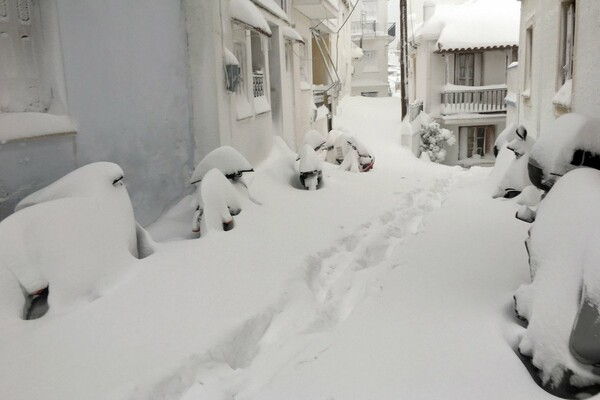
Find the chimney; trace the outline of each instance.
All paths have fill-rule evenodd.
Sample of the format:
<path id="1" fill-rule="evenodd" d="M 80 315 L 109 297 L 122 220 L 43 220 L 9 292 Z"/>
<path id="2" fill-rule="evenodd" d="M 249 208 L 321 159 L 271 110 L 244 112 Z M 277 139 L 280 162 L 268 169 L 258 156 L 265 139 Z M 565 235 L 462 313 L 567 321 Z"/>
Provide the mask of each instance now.
<path id="1" fill-rule="evenodd" d="M 433 14 L 434 14 L 436 5 L 434 1 L 432 0 L 426 0 L 423 5 L 423 21 L 425 22 L 429 20 Z"/>

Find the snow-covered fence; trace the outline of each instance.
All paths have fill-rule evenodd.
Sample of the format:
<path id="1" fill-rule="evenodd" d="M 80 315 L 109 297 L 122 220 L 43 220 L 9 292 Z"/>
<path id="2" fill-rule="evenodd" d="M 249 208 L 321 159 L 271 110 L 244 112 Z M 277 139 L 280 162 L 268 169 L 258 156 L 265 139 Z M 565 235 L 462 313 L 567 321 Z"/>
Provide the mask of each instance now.
<path id="1" fill-rule="evenodd" d="M 474 113 L 499 112 L 506 112 L 505 98 L 507 94 L 507 89 L 506 85 L 501 85 L 474 87 L 447 85 L 441 92 L 442 114 L 447 115 L 451 114 Z"/>

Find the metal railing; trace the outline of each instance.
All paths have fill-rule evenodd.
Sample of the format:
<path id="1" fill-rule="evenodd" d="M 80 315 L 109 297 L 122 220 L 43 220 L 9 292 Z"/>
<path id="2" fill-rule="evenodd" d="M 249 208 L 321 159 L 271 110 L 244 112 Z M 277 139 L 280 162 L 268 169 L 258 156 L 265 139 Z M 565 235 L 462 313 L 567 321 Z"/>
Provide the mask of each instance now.
<path id="1" fill-rule="evenodd" d="M 265 96 L 265 87 L 264 74 L 261 72 L 253 72 L 252 79 L 253 93 L 253 97 L 255 98 Z"/>
<path id="2" fill-rule="evenodd" d="M 369 20 L 367 21 L 360 21 L 352 22 L 351 29 L 353 38 L 364 36 L 388 36 L 395 37 L 395 23 L 390 23 L 386 24 L 382 23 L 379 23 L 375 20 Z"/>
<path id="3" fill-rule="evenodd" d="M 507 94 L 507 88 L 505 86 L 497 88 L 474 87 L 470 89 L 443 90 L 441 94 L 442 114 L 447 115 L 453 114 L 474 113 L 483 113 L 506 112 L 505 98 Z"/>

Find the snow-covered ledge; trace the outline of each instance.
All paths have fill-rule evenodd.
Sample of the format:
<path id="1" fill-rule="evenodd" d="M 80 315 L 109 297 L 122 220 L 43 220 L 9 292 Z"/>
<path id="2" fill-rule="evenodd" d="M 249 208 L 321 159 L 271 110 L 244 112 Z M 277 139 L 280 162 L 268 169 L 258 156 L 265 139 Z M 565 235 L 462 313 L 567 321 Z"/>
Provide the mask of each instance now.
<path id="1" fill-rule="evenodd" d="M 44 113 L 32 112 L 23 112 L 21 113 L 0 113 L 0 144 L 4 144 L 12 141 L 26 139 L 36 138 L 54 135 L 67 134 L 76 134 L 76 127 L 68 116 L 62 116 Z"/>

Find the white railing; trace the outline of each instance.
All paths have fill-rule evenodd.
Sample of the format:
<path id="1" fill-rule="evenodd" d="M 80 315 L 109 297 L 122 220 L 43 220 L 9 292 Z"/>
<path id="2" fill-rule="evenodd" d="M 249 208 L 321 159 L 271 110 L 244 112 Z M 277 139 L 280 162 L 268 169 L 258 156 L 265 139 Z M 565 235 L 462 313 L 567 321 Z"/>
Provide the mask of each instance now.
<path id="1" fill-rule="evenodd" d="M 441 94 L 442 114 L 446 115 L 455 114 L 478 113 L 487 113 L 506 112 L 505 98 L 507 94 L 507 90 L 506 85 L 471 87 L 449 85 L 442 90 Z"/>

